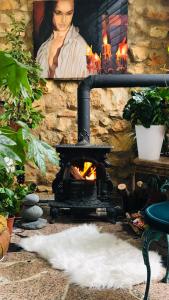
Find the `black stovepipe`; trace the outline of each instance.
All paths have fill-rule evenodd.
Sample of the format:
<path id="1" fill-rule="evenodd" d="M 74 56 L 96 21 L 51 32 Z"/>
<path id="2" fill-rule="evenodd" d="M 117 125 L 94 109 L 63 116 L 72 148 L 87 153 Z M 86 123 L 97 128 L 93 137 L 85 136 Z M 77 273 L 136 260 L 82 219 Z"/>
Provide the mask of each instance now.
<path id="1" fill-rule="evenodd" d="M 169 85 L 169 74 L 138 74 L 134 75 L 128 74 L 119 74 L 113 75 L 107 74 L 109 75 L 96 75 L 90 76 L 86 78 L 79 84 L 78 91 L 78 143 L 83 145 L 90 143 L 90 93 L 91 89 L 96 88 L 106 88 L 115 87 L 113 88 L 122 87 L 142 87 L 159 86 L 164 87 Z"/>

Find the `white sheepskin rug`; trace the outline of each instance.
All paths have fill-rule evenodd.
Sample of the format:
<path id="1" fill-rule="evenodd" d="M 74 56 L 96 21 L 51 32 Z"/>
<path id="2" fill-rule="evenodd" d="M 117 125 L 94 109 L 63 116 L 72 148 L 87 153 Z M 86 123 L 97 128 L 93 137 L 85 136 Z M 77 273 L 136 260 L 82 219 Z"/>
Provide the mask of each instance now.
<path id="1" fill-rule="evenodd" d="M 27 251 L 36 252 L 43 258 L 47 260 L 51 264 L 53 268 L 63 270 L 69 275 L 71 282 L 78 284 L 83 287 L 100 288 L 129 288 L 133 285 L 141 283 L 146 281 L 146 268 L 144 264 L 141 251 L 127 242 L 117 238 L 114 234 L 106 233 L 100 233 L 98 228 L 92 224 L 86 224 L 68 229 L 59 233 L 48 235 L 36 235 L 32 237 L 22 239 L 19 245 Z M 152 274 L 152 279 L 157 280 L 161 280 L 165 272 L 161 264 L 161 258 L 157 253 L 150 251 L 150 258 Z"/>

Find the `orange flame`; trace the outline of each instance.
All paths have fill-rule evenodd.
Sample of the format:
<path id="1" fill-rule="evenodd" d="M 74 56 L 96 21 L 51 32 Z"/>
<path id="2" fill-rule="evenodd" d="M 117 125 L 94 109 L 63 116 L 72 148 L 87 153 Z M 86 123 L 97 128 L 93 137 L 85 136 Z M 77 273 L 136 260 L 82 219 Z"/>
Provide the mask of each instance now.
<path id="1" fill-rule="evenodd" d="M 89 176 L 86 176 L 86 179 L 89 180 L 95 180 L 96 178 L 96 168 L 95 167 L 91 167 L 90 174 Z"/>
<path id="2" fill-rule="evenodd" d="M 95 61 L 100 61 L 100 58 L 96 52 L 95 55 L 94 53 Z"/>
<path id="3" fill-rule="evenodd" d="M 126 59 L 127 57 L 128 46 L 126 42 L 126 38 L 125 37 L 121 43 L 119 43 L 118 51 L 117 49 L 116 56 L 118 58 L 122 58 Z"/>
<path id="4" fill-rule="evenodd" d="M 87 46 L 86 53 L 87 56 L 89 56 L 93 54 L 92 49 L 92 45 L 91 47 Z"/>
<path id="5" fill-rule="evenodd" d="M 108 44 L 108 38 L 106 33 L 104 33 L 103 38 L 103 44 L 106 45 Z"/>
<path id="6" fill-rule="evenodd" d="M 121 54 L 119 47 L 116 53 L 116 57 L 118 58 L 122 55 Z"/>
<path id="7" fill-rule="evenodd" d="M 83 170 L 79 170 L 81 169 L 77 167 L 76 168 L 81 176 L 85 178 L 87 180 L 95 180 L 96 178 L 96 167 L 94 166 L 93 165 L 91 162 L 84 162 L 84 165 Z"/>
<path id="8" fill-rule="evenodd" d="M 83 171 L 78 170 L 80 171 L 79 172 L 83 177 L 84 175 L 87 171 L 92 165 L 92 163 L 90 162 L 85 162 L 84 165 Z"/>

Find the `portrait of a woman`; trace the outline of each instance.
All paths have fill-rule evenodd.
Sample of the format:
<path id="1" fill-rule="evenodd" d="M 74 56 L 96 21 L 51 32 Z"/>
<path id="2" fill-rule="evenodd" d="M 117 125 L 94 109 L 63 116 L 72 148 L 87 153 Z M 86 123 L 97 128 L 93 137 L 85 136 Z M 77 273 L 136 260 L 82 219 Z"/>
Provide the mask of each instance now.
<path id="1" fill-rule="evenodd" d="M 36 57 L 37 62 L 39 63 L 42 71 L 41 76 L 45 78 L 82 78 L 87 77 L 88 73 L 86 57 L 86 50 L 88 46 L 85 40 L 79 33 L 79 29 L 73 25 L 72 21 L 74 13 L 74 0 L 56 0 L 54 1 L 45 1 L 44 6 L 44 13 L 43 18 L 40 24 L 39 31 L 39 36 L 40 46 L 37 52 Z"/>

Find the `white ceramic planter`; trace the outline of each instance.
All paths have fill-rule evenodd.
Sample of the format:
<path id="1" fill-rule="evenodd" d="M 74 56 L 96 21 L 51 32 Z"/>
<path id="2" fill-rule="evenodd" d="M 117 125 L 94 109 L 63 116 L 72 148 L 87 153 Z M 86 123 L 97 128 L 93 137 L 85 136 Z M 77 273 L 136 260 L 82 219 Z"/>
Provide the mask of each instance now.
<path id="1" fill-rule="evenodd" d="M 138 151 L 138 155 L 139 159 L 152 160 L 159 160 L 165 131 L 165 126 L 161 125 L 151 125 L 150 128 L 145 128 L 144 126 L 140 125 L 136 125 L 135 127 L 136 133 L 137 145 Z"/>

